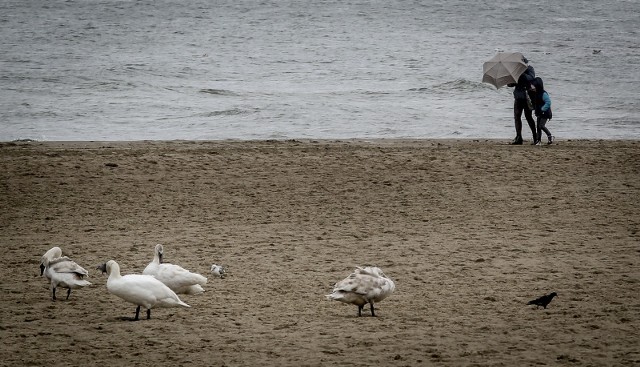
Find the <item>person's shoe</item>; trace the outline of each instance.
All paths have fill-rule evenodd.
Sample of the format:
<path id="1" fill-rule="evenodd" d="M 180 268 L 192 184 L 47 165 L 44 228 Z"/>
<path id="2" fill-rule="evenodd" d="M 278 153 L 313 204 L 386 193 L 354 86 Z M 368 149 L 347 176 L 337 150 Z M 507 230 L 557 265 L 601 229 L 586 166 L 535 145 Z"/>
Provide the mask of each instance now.
<path id="1" fill-rule="evenodd" d="M 537 140 L 533 140 L 531 144 L 532 145 L 539 145 L 539 141 Z"/>
<path id="2" fill-rule="evenodd" d="M 541 146 L 541 142 L 539 141 L 537 141 L 537 143 L 536 141 L 534 145 L 539 146 Z"/>
<path id="3" fill-rule="evenodd" d="M 514 145 L 522 145 L 523 143 L 523 139 L 521 137 L 517 137 L 509 144 Z"/>
<path id="4" fill-rule="evenodd" d="M 550 135 L 549 137 L 548 135 L 548 142 L 547 144 L 549 145 L 553 143 L 554 139 L 554 137 Z"/>

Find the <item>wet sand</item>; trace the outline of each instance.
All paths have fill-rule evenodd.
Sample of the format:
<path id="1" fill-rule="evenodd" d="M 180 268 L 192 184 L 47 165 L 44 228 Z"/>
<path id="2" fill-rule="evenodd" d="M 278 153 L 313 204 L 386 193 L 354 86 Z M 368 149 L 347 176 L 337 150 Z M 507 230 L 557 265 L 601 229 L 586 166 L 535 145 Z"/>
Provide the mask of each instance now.
<path id="1" fill-rule="evenodd" d="M 107 142 L 20 142 L 0 144 L 0 242 L 2 246 L 0 329 L 4 366 L 106 365 L 125 366 L 187 365 L 210 366 L 265 366 L 566 365 L 577 366 L 640 365 L 640 141 L 561 141 L 551 146 L 510 146 L 494 140 L 381 141 Z M 106 292 L 106 279 L 94 267 L 112 258 L 119 263 L 123 274 L 140 273 L 151 260 L 156 242 L 164 244 L 165 260 L 209 277 L 205 294 L 180 297 L 193 308 L 152 309 L 151 320 L 131 321 L 136 307 Z M 358 266 L 377 265 L 396 282 L 396 292 L 376 306 L 376 316 L 357 317 L 357 307 L 324 299 L 334 284 Z M 92 286 L 77 290 L 65 301 L 66 290 L 58 290 L 58 301 L 52 301 L 48 283 L 39 273 L 40 256 L 54 246 L 89 270 Z M 526 305 L 527 301 L 552 291 L 559 293 L 546 310 Z M 212 263 L 225 264 L 229 275 L 223 280 L 208 273 Z"/>

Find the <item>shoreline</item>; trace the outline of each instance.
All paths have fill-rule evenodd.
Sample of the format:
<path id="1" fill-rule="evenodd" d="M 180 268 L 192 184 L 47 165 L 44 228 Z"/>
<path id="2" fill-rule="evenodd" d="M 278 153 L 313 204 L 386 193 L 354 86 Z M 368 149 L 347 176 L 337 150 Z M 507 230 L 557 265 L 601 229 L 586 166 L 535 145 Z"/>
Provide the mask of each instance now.
<path id="1" fill-rule="evenodd" d="M 417 146 L 415 147 L 438 145 L 460 146 L 467 145 L 511 146 L 509 139 L 453 139 L 447 138 L 445 139 L 287 139 L 279 140 L 275 139 L 257 140 L 149 140 L 115 141 L 35 141 L 31 140 L 23 141 L 0 142 L 0 148 L 18 146 L 28 147 L 59 148 L 63 147 L 74 148 L 98 148 L 105 147 L 120 148 L 125 147 L 130 148 L 155 147 L 160 149 L 164 146 L 215 146 L 270 145 L 325 145 L 334 146 L 338 145 L 369 146 Z M 579 145 L 588 146 L 598 145 L 603 146 L 611 145 L 620 146 L 628 145 L 632 147 L 640 144 L 640 140 L 628 139 L 569 139 L 555 141 L 552 145 L 531 146 L 530 141 L 525 140 L 523 145 L 511 147 L 515 149 L 530 147 L 534 149 L 541 149 L 551 148 L 563 145 L 568 146 L 575 146 Z"/>

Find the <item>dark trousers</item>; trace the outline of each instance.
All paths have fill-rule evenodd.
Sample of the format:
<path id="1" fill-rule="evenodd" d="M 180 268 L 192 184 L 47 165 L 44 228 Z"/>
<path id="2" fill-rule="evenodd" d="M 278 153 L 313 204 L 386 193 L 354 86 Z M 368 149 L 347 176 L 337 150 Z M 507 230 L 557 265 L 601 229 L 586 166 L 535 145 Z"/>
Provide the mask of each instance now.
<path id="1" fill-rule="evenodd" d="M 551 139 L 551 132 L 546 128 L 546 124 L 548 120 L 546 117 L 538 117 L 537 122 L 537 141 L 541 141 L 541 135 L 543 130 L 547 136 L 548 139 Z"/>
<path id="2" fill-rule="evenodd" d="M 532 110 L 528 106 L 527 99 L 514 99 L 514 115 L 516 135 L 516 139 L 522 140 L 522 118 L 521 120 L 522 113 L 524 110 L 525 117 L 531 130 L 534 141 L 537 141 L 537 136 L 536 125 L 534 120 L 532 116 Z"/>

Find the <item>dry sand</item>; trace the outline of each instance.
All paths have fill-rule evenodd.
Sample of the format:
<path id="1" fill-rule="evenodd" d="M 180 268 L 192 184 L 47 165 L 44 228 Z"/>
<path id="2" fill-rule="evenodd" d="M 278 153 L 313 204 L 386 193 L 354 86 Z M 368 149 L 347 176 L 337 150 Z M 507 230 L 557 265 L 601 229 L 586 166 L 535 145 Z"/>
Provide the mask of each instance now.
<path id="1" fill-rule="evenodd" d="M 551 147 L 510 146 L 498 141 L 321 141 L 62 143 L 21 142 L 0 144 L 0 242 L 2 246 L 0 330 L 3 366 L 99 365 L 136 366 L 179 365 L 218 366 L 277 366 L 554 365 L 589 366 L 612 365 L 640 365 L 640 141 L 561 141 Z M 136 308 L 106 291 L 106 279 L 94 267 L 111 258 L 119 262 L 123 273 L 140 273 L 152 258 L 155 243 L 164 244 L 166 260 L 210 277 L 204 295 L 182 296 L 191 309 L 153 309 L 151 320 L 129 321 Z M 324 299 L 334 283 L 348 275 L 356 265 L 377 265 L 396 282 L 396 293 L 376 306 L 377 317 L 357 317 L 357 307 Z M 52 246 L 60 246 L 64 253 L 89 270 L 92 286 L 72 292 L 70 299 L 51 300 L 47 281 L 39 275 L 39 257 Z M 545 310 L 525 305 L 530 300 L 553 290 L 560 295 Z M 228 278 L 214 279 L 208 271 L 213 262 L 228 266 Z"/>

